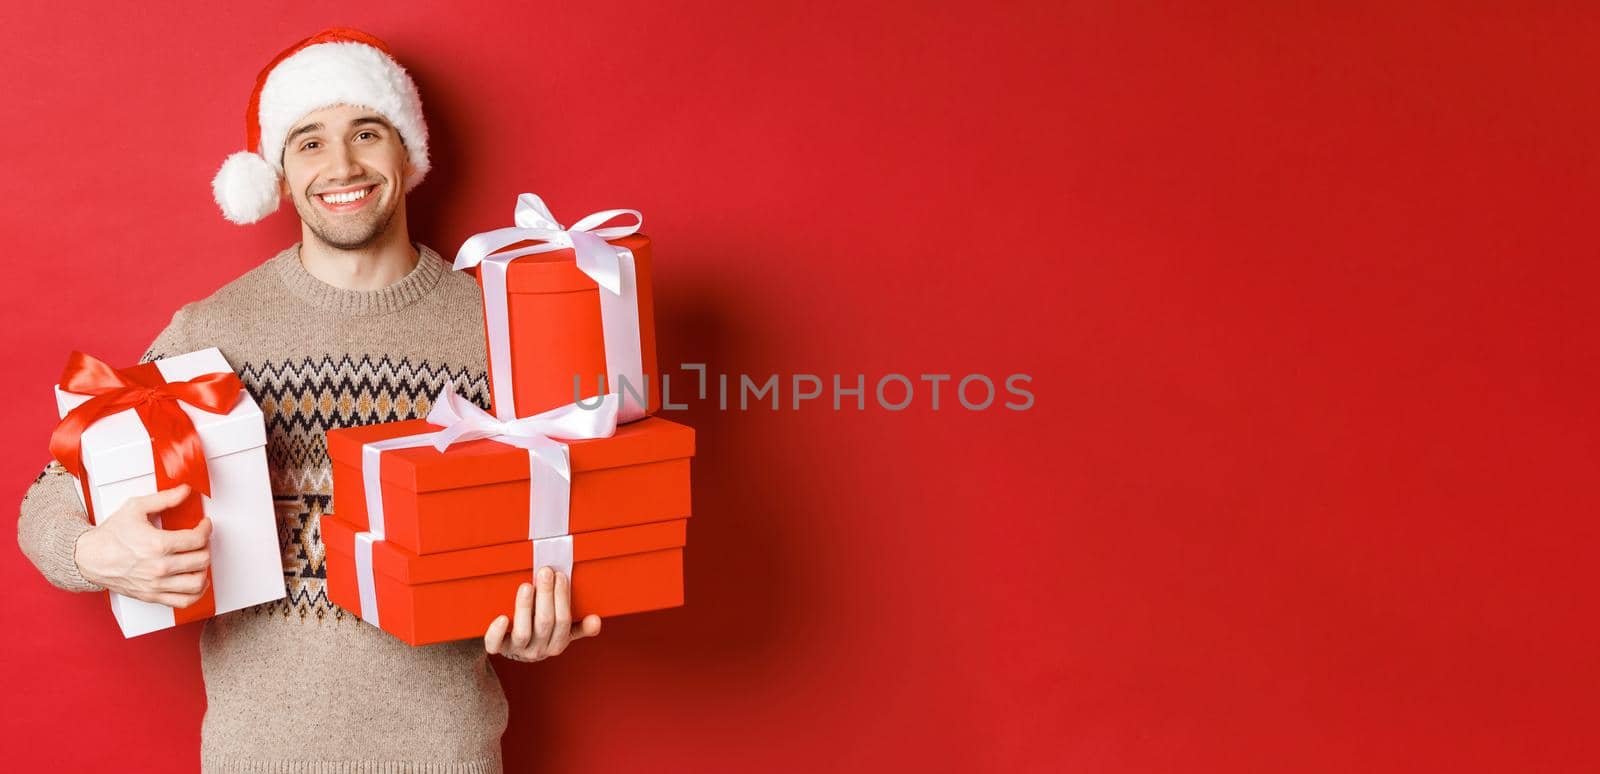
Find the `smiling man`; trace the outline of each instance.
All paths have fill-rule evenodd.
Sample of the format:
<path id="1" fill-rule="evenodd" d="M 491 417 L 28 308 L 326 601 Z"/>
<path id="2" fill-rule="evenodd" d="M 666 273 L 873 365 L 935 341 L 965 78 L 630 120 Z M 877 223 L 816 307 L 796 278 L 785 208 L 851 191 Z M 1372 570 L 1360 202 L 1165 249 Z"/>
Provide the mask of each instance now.
<path id="1" fill-rule="evenodd" d="M 183 305 L 144 355 L 143 361 L 217 345 L 263 409 L 287 589 L 286 600 L 209 618 L 201 634 L 201 663 L 207 697 L 200 756 L 205 771 L 298 772 L 484 772 L 501 770 L 500 739 L 506 724 L 507 705 L 488 655 L 532 662 L 562 652 L 574 639 L 599 633 L 599 618 L 570 622 L 567 578 L 545 568 L 508 603 L 515 613 L 486 623 L 484 639 L 413 648 L 327 601 L 320 519 L 331 502 L 331 475 L 324 435 L 327 429 L 425 416 L 431 399 L 446 384 L 485 408 L 489 407 L 480 293 L 470 277 L 450 271 L 438 252 L 409 239 L 405 196 L 428 172 L 427 133 L 415 84 L 379 40 L 356 30 L 332 28 L 280 53 L 259 75 L 250 101 L 246 150 L 228 157 L 212 184 L 224 216 L 240 225 L 260 221 L 289 196 L 300 218 L 302 239 L 200 301 Z M 135 499 L 91 527 L 65 471 L 53 461 L 26 493 L 19 522 L 20 546 L 51 583 L 76 592 L 105 589 L 173 606 L 189 605 L 203 590 L 209 558 L 207 521 L 192 530 L 161 531 L 149 517 L 191 495 L 182 487 Z"/>

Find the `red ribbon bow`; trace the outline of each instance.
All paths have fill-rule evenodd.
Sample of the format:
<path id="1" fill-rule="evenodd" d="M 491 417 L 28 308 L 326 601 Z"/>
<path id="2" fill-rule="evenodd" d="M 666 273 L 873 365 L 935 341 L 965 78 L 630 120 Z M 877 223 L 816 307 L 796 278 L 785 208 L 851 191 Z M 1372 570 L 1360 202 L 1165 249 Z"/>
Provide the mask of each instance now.
<path id="1" fill-rule="evenodd" d="M 71 353 L 59 384 L 64 391 L 95 396 L 68 412 L 52 434 L 49 447 L 54 458 L 87 485 L 82 459 L 81 434 L 99 419 L 133 407 L 150 436 L 159 489 L 185 482 L 202 495 L 210 495 L 209 476 L 198 432 L 178 401 L 218 414 L 230 412 L 244 389 L 237 375 L 232 372 L 205 374 L 186 381 L 167 382 L 152 362 L 118 370 L 89 355 L 75 351 Z"/>

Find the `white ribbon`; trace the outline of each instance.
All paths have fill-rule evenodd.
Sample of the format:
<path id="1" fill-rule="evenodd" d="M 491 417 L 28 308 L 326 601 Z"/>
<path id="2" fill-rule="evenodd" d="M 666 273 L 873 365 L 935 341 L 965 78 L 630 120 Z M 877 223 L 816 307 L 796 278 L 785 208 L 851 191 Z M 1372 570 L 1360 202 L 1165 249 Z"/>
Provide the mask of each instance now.
<path id="1" fill-rule="evenodd" d="M 571 535 L 562 535 L 533 541 L 533 570 L 535 574 L 542 567 L 547 566 L 568 576 L 570 583 L 573 566 L 573 539 Z"/>
<path id="2" fill-rule="evenodd" d="M 380 475 L 381 469 L 380 458 L 382 451 L 428 445 L 434 442 L 435 432 L 386 439 L 365 444 L 362 448 L 362 468 L 364 495 L 367 510 L 368 530 L 355 534 L 355 559 L 362 618 L 375 626 L 380 624 L 373 579 L 372 554 L 375 542 L 386 539 Z"/>
<path id="3" fill-rule="evenodd" d="M 640 398 L 648 393 L 643 366 L 635 266 L 632 251 L 605 241 L 635 234 L 642 225 L 642 213 L 631 209 L 602 210 L 583 217 L 569 229 L 558 223 L 538 195 L 525 192 L 519 196 L 513 217 L 517 225 L 472 235 L 460 246 L 452 268 L 457 271 L 478 266 L 483 287 L 495 412 L 501 420 L 517 419 L 513 388 L 506 275 L 508 263 L 520 257 L 571 248 L 575 253 L 577 267 L 599 285 L 608 390 L 620 398 L 619 422 L 628 422 L 644 417 L 648 406 Z M 602 223 L 623 215 L 632 215 L 636 221 L 633 225 L 598 228 Z M 526 240 L 543 240 L 542 244 L 501 253 L 495 252 L 509 245 Z"/>
<path id="4" fill-rule="evenodd" d="M 507 421 L 498 419 L 445 386 L 433 403 L 426 421 L 443 429 L 367 443 L 362 447 L 362 474 L 369 529 L 355 535 L 355 559 L 362 618 L 375 626 L 379 625 L 372 561 L 373 544 L 385 539 L 380 457 L 383 451 L 432 445 L 442 453 L 454 442 L 484 438 L 527 450 L 529 457 L 529 539 L 534 541 L 535 572 L 543 553 L 551 556 L 547 563 L 570 574 L 572 559 L 568 529 L 572 478 L 569 447 L 556 438 L 574 440 L 610 437 L 615 433 L 620 401 L 610 395 L 602 397 L 597 408 L 572 403 L 529 417 Z"/>

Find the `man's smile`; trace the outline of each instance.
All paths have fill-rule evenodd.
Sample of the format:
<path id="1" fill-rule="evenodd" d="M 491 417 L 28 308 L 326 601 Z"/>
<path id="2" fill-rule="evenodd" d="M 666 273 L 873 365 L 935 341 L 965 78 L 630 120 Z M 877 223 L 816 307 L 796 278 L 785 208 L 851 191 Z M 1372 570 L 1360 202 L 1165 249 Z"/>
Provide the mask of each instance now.
<path id="1" fill-rule="evenodd" d="M 376 188 L 376 184 L 358 188 L 318 194 L 313 196 L 328 211 L 337 214 L 343 214 L 356 211 L 364 207 L 369 200 L 377 198 L 372 195 Z"/>

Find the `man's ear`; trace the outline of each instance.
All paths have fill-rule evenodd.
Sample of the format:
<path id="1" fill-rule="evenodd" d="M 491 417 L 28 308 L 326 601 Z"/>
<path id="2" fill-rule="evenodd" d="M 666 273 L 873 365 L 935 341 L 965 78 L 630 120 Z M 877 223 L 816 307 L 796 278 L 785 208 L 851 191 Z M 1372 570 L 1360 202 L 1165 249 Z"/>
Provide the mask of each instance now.
<path id="1" fill-rule="evenodd" d="M 280 198 L 290 196 L 290 189 L 288 179 L 286 164 L 287 159 L 281 156 L 278 168 L 278 187 Z"/>

